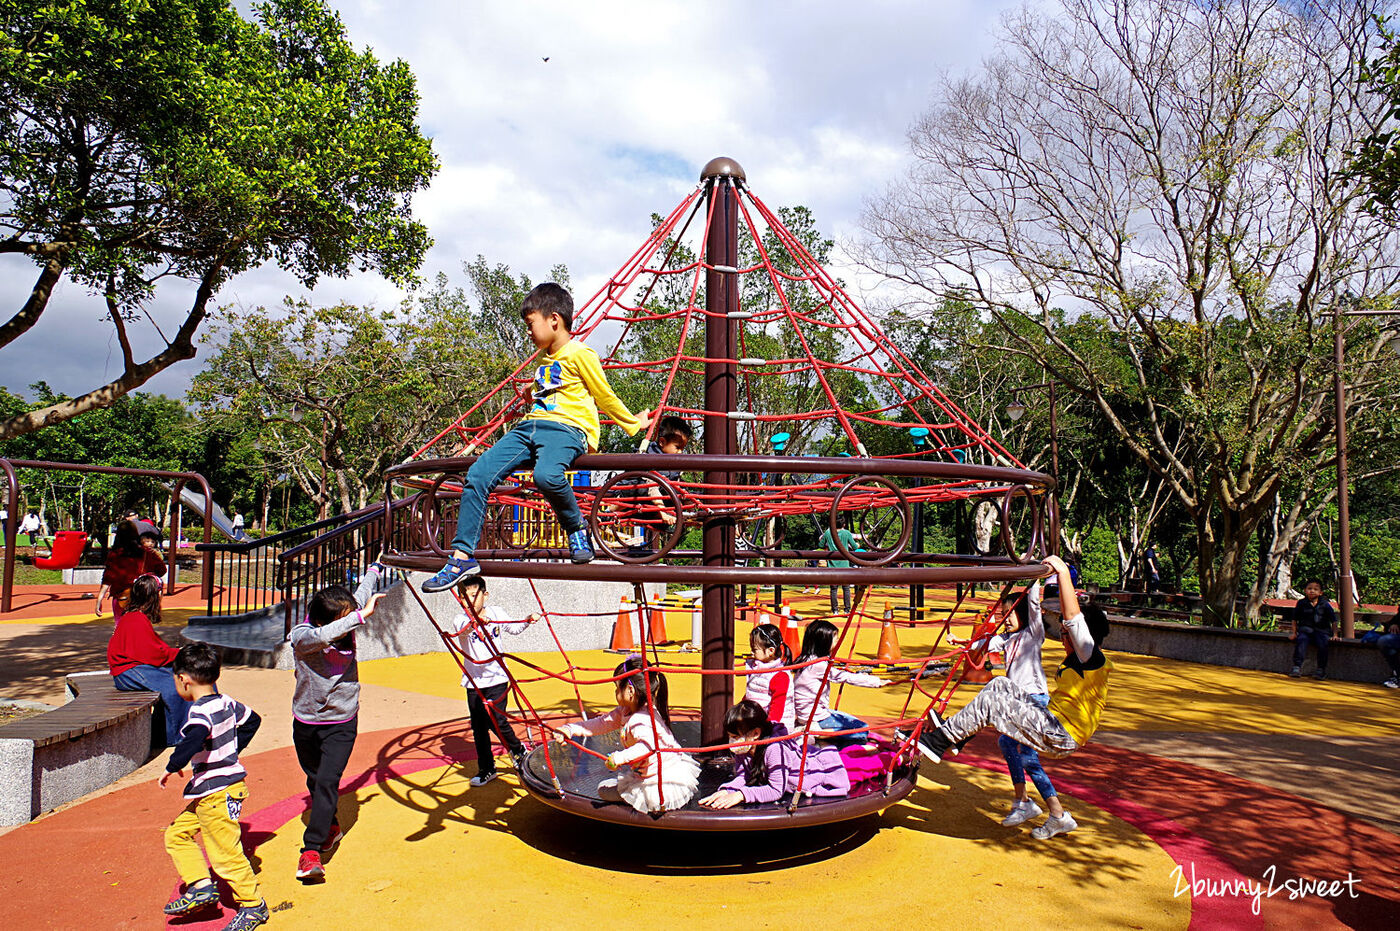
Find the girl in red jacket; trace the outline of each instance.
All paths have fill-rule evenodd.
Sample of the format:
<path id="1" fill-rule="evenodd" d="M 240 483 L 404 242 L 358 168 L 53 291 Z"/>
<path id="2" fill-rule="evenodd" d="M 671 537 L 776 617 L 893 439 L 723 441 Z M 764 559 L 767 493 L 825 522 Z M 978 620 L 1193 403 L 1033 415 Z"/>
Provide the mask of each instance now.
<path id="1" fill-rule="evenodd" d="M 117 689 L 127 691 L 151 691 L 159 693 L 164 706 L 167 746 L 176 746 L 190 706 L 177 692 L 171 665 L 178 651 L 164 642 L 153 629 L 153 622 L 159 623 L 163 583 L 159 577 L 149 573 L 140 576 L 132 583 L 126 612 L 120 615 L 108 646 L 109 669 Z"/>

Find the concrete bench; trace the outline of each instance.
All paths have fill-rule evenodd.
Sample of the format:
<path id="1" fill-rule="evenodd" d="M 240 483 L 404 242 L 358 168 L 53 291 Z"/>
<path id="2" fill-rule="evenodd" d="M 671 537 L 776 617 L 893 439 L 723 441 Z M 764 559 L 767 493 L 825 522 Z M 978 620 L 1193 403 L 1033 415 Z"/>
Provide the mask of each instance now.
<path id="1" fill-rule="evenodd" d="M 163 730 L 163 713 L 157 715 L 158 693 L 117 691 L 107 670 L 69 675 L 64 682 L 69 701 L 59 708 L 0 727 L 0 825 L 24 824 L 42 813 L 97 790 L 136 770 L 152 757 L 154 727 Z"/>
<path id="2" fill-rule="evenodd" d="M 1287 633 L 1211 627 L 1121 616 L 1109 613 L 1111 632 L 1104 645 L 1108 652 L 1125 652 L 1214 665 L 1287 673 L 1291 667 L 1294 645 Z M 1329 644 L 1328 678 L 1337 680 L 1379 683 L 1389 676 L 1389 668 L 1375 645 L 1340 639 Z M 1315 667 L 1315 651 L 1309 649 L 1303 672 L 1310 675 Z"/>

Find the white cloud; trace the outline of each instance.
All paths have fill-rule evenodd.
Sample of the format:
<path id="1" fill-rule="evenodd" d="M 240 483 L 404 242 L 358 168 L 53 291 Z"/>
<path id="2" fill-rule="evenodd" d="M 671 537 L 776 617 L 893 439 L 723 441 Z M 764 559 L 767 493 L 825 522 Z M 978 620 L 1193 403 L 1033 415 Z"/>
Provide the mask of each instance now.
<path id="1" fill-rule="evenodd" d="M 714 155 L 730 155 L 745 166 L 752 189 L 771 206 L 806 204 L 828 237 L 854 236 L 862 202 L 893 178 L 906 158 L 905 130 L 926 106 L 939 71 L 969 69 L 990 51 L 994 21 L 1013 1 L 927 3 L 920 0 L 848 2 L 519 2 L 367 1 L 337 3 L 353 43 L 408 62 L 419 81 L 421 124 L 433 139 L 444 168 L 415 205 L 436 240 L 423 272 L 430 277 L 441 270 L 461 284 L 460 263 L 481 254 L 538 280 L 557 262 L 570 267 L 580 303 L 627 258 L 649 232 L 649 214 L 668 212 L 696 184 L 700 168 Z M 120 355 L 98 299 L 65 287 L 36 329 L 0 353 L 0 384 L 17 390 L 40 377 L 72 394 L 120 373 Z M 218 297 L 219 303 L 273 304 L 304 291 L 293 277 L 266 267 L 233 280 Z M 321 283 L 312 299 L 392 305 L 399 291 L 371 275 Z M 22 260 L 0 260 L 0 315 L 18 307 L 34 276 Z M 193 288 L 174 281 L 164 285 L 150 309 L 169 333 L 188 306 Z M 155 378 L 146 389 L 180 395 L 198 366 L 198 358 Z M 153 351 L 160 345 L 151 327 L 137 328 L 140 347 Z M 835 274 L 851 282 L 860 278 L 838 250 Z"/>

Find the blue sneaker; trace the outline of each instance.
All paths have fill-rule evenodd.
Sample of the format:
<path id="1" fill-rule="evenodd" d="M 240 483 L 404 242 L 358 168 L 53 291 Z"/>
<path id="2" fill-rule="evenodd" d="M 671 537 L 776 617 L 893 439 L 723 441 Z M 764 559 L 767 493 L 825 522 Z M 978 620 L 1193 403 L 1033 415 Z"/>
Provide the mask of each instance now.
<path id="1" fill-rule="evenodd" d="M 268 922 L 269 918 L 269 910 L 265 900 L 256 905 L 240 907 L 232 920 L 224 927 L 223 931 L 249 931 Z"/>
<path id="2" fill-rule="evenodd" d="M 449 589 L 462 579 L 479 574 L 481 570 L 479 564 L 475 559 L 470 557 L 461 558 L 451 557 L 441 570 L 422 584 L 421 590 L 426 593 L 438 592 Z"/>
<path id="3" fill-rule="evenodd" d="M 593 560 L 594 552 L 589 541 L 587 530 L 583 529 L 569 533 L 568 541 L 572 561 L 577 564 L 587 563 Z"/>
<path id="4" fill-rule="evenodd" d="M 181 895 L 171 902 L 164 906 L 163 913 L 174 916 L 184 915 L 217 905 L 220 899 L 219 891 L 213 883 L 209 882 L 200 885 L 188 887 Z"/>

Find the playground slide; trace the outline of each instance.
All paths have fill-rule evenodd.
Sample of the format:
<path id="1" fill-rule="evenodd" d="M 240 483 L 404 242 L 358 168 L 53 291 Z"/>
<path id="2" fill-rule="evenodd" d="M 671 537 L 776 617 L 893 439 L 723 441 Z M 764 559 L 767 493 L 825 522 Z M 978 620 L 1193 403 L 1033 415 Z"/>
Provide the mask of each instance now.
<path id="1" fill-rule="evenodd" d="M 228 538 L 236 542 L 242 542 L 248 539 L 245 533 L 241 530 L 235 530 L 231 521 L 216 501 L 212 505 L 211 522 L 215 529 Z M 200 517 L 204 518 L 205 508 L 205 497 L 202 493 L 187 486 L 182 488 L 181 495 L 182 503 Z"/>

